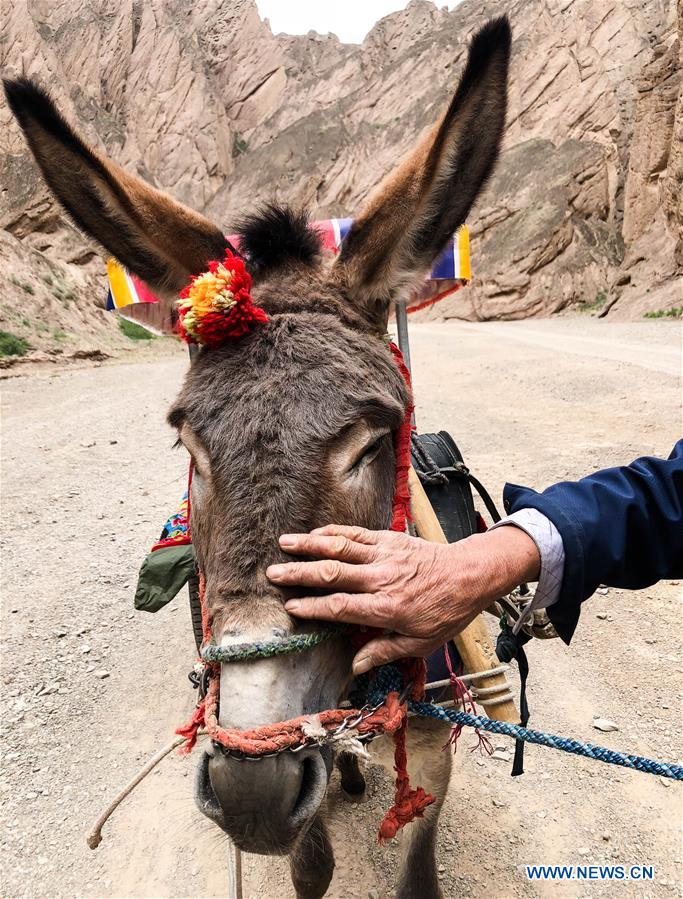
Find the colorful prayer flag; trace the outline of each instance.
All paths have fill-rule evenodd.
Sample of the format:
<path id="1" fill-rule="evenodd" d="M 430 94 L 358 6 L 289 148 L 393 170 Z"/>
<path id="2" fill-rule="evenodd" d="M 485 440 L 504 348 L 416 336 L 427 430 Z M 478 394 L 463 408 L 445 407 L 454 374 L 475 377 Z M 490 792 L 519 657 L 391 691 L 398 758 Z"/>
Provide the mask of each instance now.
<path id="1" fill-rule="evenodd" d="M 468 228 L 464 224 L 449 242 L 445 249 L 435 262 L 423 287 L 406 306 L 409 313 L 433 304 L 455 292 L 471 280 Z M 120 310 L 136 304 L 157 303 L 158 299 L 145 283 L 132 274 L 127 273 L 117 260 L 110 258 L 107 263 L 109 290 L 107 301 L 107 310 Z M 320 232 L 324 248 L 337 253 L 352 224 L 352 219 L 342 218 L 318 221 L 312 224 Z M 227 239 L 239 250 L 239 238 L 231 234 Z"/>

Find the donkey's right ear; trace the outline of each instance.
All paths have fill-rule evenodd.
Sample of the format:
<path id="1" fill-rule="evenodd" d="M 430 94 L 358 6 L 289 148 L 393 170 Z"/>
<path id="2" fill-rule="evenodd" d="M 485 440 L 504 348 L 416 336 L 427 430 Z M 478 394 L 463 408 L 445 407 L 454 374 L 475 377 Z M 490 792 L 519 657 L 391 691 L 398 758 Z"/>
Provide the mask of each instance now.
<path id="1" fill-rule="evenodd" d="M 49 187 L 76 224 L 130 270 L 162 295 L 176 294 L 187 282 L 190 276 L 205 270 L 209 260 L 223 258 L 227 243 L 222 231 L 202 216 L 119 167 L 88 146 L 61 116 L 48 94 L 28 79 L 4 80 L 4 87 L 9 105 L 22 128 L 28 143 Z"/>

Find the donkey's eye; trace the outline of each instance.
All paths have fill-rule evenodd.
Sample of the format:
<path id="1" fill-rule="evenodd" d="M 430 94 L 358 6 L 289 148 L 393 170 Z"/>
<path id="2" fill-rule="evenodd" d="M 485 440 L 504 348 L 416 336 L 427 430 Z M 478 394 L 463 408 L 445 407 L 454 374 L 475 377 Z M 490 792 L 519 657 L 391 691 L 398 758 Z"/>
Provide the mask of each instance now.
<path id="1" fill-rule="evenodd" d="M 371 444 L 367 445 L 356 459 L 350 468 L 351 472 L 355 471 L 366 465 L 371 463 L 377 457 L 389 435 L 388 432 L 378 436 Z"/>

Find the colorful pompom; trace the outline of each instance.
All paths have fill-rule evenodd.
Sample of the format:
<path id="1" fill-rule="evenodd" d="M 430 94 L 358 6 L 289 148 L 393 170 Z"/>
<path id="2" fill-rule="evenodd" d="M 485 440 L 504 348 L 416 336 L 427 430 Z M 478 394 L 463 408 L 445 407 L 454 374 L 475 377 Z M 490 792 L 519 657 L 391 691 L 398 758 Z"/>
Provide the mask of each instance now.
<path id="1" fill-rule="evenodd" d="M 241 337 L 250 332 L 254 324 L 267 322 L 267 315 L 263 309 L 254 305 L 251 299 L 251 277 L 245 268 L 243 260 L 227 250 L 225 258 L 222 262 L 213 261 L 209 263 L 209 270 L 193 278 L 188 286 L 183 290 L 177 303 L 180 335 L 186 342 L 215 348 L 227 340 Z"/>

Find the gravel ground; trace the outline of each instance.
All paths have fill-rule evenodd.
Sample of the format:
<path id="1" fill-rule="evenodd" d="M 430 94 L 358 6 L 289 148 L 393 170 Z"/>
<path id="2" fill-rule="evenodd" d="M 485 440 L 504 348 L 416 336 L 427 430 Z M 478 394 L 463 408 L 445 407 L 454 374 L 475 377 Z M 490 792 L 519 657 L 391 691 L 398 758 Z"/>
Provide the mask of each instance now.
<path id="1" fill-rule="evenodd" d="M 187 464 L 163 418 L 186 367 L 185 355 L 171 351 L 154 361 L 25 371 L 3 384 L 2 697 L 2 895 L 9 897 L 214 896 L 225 895 L 225 847 L 219 832 L 194 810 L 190 792 L 195 759 L 172 756 L 128 799 L 105 828 L 103 844 L 93 853 L 85 846 L 85 832 L 110 797 L 184 720 L 194 700 L 185 675 L 194 656 L 188 610 L 183 600 L 153 616 L 132 609 L 137 567 L 184 488 Z M 506 479 L 539 487 L 645 453 L 666 453 L 681 432 L 681 328 L 676 322 L 617 324 L 606 321 L 563 319 L 528 323 L 415 325 L 412 342 L 419 427 L 423 430 L 446 428 L 456 437 L 471 468 L 497 496 Z M 440 829 L 439 866 L 446 897 L 593 897 L 618 889 L 620 897 L 680 896 L 680 785 L 534 747 L 527 749 L 525 777 L 510 779 L 508 762 L 469 754 L 464 736 Z M 600 590 L 586 607 L 571 649 L 555 641 L 530 647 L 532 726 L 673 762 L 680 759 L 680 582 L 666 582 L 639 592 Z M 329 896 L 375 898 L 391 895 L 397 849 L 379 849 L 373 840 L 390 782 L 375 766 L 369 772 L 368 800 L 354 807 L 342 802 L 335 782 L 329 798 L 338 865 Z M 656 868 L 652 884 L 529 884 L 521 866 L 530 863 L 645 863 Z M 245 896 L 272 899 L 293 895 L 282 859 L 245 858 Z M 600 733 L 591 726 L 596 715 L 616 721 L 618 732 Z"/>

